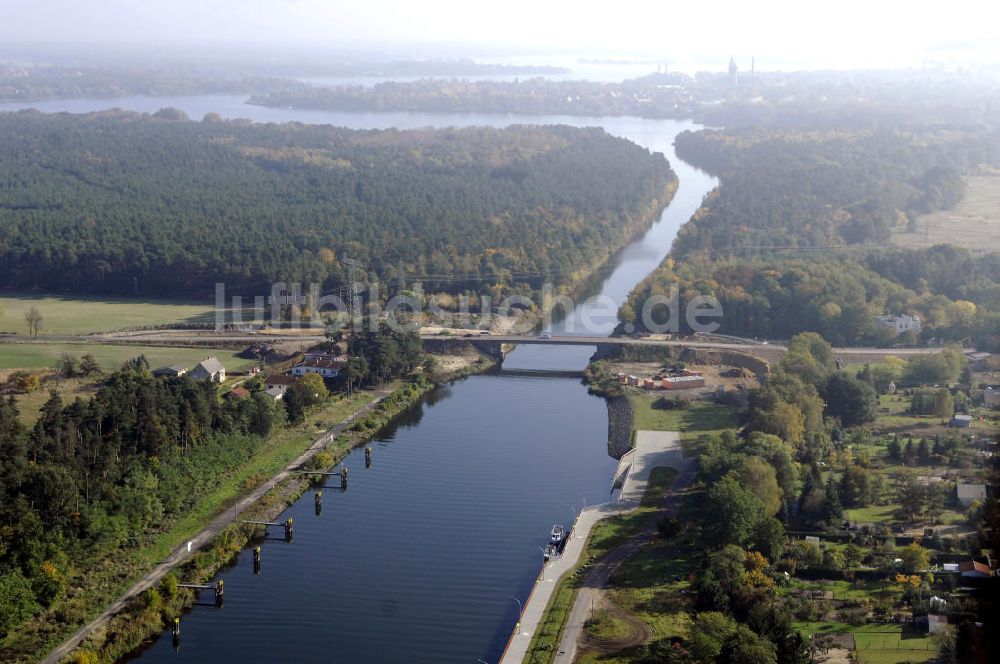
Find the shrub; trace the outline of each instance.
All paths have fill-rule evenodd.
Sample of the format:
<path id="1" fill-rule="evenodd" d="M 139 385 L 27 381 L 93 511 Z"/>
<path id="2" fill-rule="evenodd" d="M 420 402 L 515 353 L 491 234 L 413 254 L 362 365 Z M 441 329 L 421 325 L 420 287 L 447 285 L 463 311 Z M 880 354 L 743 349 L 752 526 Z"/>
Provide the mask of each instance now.
<path id="1" fill-rule="evenodd" d="M 146 607 L 152 610 L 158 610 L 162 604 L 162 596 L 156 588 L 150 588 L 143 594 L 143 599 Z"/>
<path id="2" fill-rule="evenodd" d="M 682 410 L 690 408 L 692 402 L 688 398 L 680 396 L 674 397 L 661 397 L 655 400 L 651 405 L 652 408 L 661 410 L 680 409 Z"/>
<path id="3" fill-rule="evenodd" d="M 9 630 L 30 617 L 39 609 L 35 596 L 30 583 L 17 569 L 0 576 L 0 636 L 4 635 Z"/>
<path id="4" fill-rule="evenodd" d="M 165 576 L 161 583 L 161 591 L 166 598 L 173 599 L 178 595 L 178 580 L 176 576 L 170 573 L 169 575 Z"/>

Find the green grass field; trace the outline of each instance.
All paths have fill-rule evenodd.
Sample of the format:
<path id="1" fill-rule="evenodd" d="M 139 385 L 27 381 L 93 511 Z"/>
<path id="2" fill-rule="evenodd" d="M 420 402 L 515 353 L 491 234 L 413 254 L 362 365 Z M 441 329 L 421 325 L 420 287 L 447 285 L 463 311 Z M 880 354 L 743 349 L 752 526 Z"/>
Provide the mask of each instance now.
<path id="1" fill-rule="evenodd" d="M 83 334 L 128 328 L 156 326 L 184 323 L 191 324 L 210 324 L 214 322 L 214 302 L 208 299 L 204 302 L 162 301 L 98 298 L 90 298 L 82 296 L 48 296 L 29 294 L 2 294 L 0 298 L 0 331 L 28 335 L 25 313 L 33 306 L 43 315 L 40 334 Z"/>
<path id="2" fill-rule="evenodd" d="M 35 370 L 53 368 L 65 353 L 78 358 L 85 354 L 92 354 L 105 371 L 115 370 L 126 361 L 139 355 L 145 355 L 151 367 L 177 363 L 191 367 L 209 355 L 217 357 L 229 371 L 240 368 L 250 362 L 236 356 L 238 351 L 202 348 L 191 348 L 127 345 L 94 344 L 82 343 L 10 343 L 0 344 L 0 372 L 17 369 Z"/>
<path id="3" fill-rule="evenodd" d="M 907 232 L 898 228 L 892 235 L 892 242 L 905 247 L 916 248 L 928 247 L 937 244 L 950 244 L 976 251 L 996 251 L 1000 248 L 1000 177 L 996 173 L 971 176 L 967 178 L 967 188 L 964 198 L 952 209 L 939 211 L 918 217 L 916 232 Z"/>
<path id="4" fill-rule="evenodd" d="M 779 595 L 790 595 L 802 590 L 813 590 L 832 591 L 835 600 L 861 600 L 870 599 L 891 600 L 902 595 L 902 586 L 880 581 L 861 581 L 833 580 L 813 581 L 798 579 L 793 579 L 792 584 L 779 588 Z M 827 541 L 826 546 L 830 547 L 832 545 Z"/>
<path id="5" fill-rule="evenodd" d="M 896 520 L 896 514 L 902 507 L 898 504 L 891 504 L 889 505 L 875 505 L 862 508 L 848 509 L 844 511 L 844 518 L 852 522 L 869 523 L 878 523 Z"/>
<path id="6" fill-rule="evenodd" d="M 854 637 L 859 664 L 897 664 L 905 662 L 924 662 L 935 658 L 938 653 L 934 640 L 925 633 L 912 625 L 888 624 L 872 624 L 853 627 L 845 623 L 837 622 L 802 622 L 793 624 L 794 628 L 805 634 L 814 635 L 851 633 Z"/>
<path id="7" fill-rule="evenodd" d="M 690 408 L 664 410 L 656 409 L 651 406 L 662 394 L 651 395 L 629 392 L 628 397 L 633 409 L 633 427 L 638 430 L 680 431 L 683 438 L 694 438 L 702 434 L 720 433 L 725 430 L 736 428 L 738 424 L 735 412 L 731 407 L 703 401 L 693 401 Z"/>

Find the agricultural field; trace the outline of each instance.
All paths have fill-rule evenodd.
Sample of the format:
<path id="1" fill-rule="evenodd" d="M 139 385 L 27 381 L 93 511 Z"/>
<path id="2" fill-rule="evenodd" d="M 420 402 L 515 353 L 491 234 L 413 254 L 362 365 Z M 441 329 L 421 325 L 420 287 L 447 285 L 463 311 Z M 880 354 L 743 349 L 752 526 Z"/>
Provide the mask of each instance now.
<path id="1" fill-rule="evenodd" d="M 894 244 L 911 248 L 921 248 L 941 244 L 950 244 L 966 248 L 975 252 L 982 251 L 988 252 L 1000 250 L 1000 174 L 991 174 L 968 177 L 966 194 L 961 202 L 952 210 L 942 210 L 917 218 L 915 232 L 900 231 L 893 233 L 892 240 Z"/>
<path id="2" fill-rule="evenodd" d="M 214 324 L 214 302 L 151 301 L 145 300 L 94 298 L 82 296 L 56 296 L 5 293 L 0 296 L 0 332 L 28 335 L 25 313 L 34 306 L 43 316 L 39 334 L 63 335 L 67 334 L 74 335 L 141 327 L 150 327 L 179 324 Z"/>

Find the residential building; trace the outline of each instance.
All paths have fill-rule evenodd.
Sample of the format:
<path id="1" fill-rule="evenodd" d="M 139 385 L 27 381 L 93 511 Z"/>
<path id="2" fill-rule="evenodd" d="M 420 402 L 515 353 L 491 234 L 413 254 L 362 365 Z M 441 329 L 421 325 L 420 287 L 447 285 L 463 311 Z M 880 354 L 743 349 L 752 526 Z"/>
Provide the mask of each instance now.
<path id="1" fill-rule="evenodd" d="M 187 369 L 180 365 L 170 365 L 168 366 L 160 367 L 152 371 L 152 375 L 155 377 L 178 377 L 187 373 Z"/>
<path id="2" fill-rule="evenodd" d="M 973 501 L 978 500 L 983 501 L 987 498 L 986 485 L 982 484 L 957 483 L 956 488 L 956 494 L 958 502 L 964 507 L 968 507 Z"/>
<path id="3" fill-rule="evenodd" d="M 992 356 L 990 352 L 971 350 L 965 351 L 965 355 L 969 362 L 970 367 L 974 370 L 989 370 L 989 360 Z"/>
<path id="4" fill-rule="evenodd" d="M 897 315 L 884 315 L 875 317 L 875 326 L 881 329 L 893 329 L 897 335 L 911 331 L 918 335 L 921 330 L 921 320 L 917 317 L 903 314 Z"/>
<path id="5" fill-rule="evenodd" d="M 265 389 L 270 390 L 273 388 L 283 388 L 282 393 L 291 385 L 297 381 L 297 377 L 284 374 L 271 374 L 265 380 Z"/>
<path id="6" fill-rule="evenodd" d="M 337 376 L 344 365 L 347 361 L 348 357 L 344 355 L 335 356 L 323 354 L 307 354 L 301 362 L 295 365 L 292 369 L 293 376 L 301 376 L 312 373 L 318 374 L 325 378 L 332 378 Z"/>
<path id="7" fill-rule="evenodd" d="M 221 363 L 216 357 L 208 357 L 197 365 L 190 373 L 191 377 L 196 380 L 209 380 L 215 383 L 221 383 L 225 381 L 226 375 L 225 367 Z"/>
<path id="8" fill-rule="evenodd" d="M 949 422 L 949 427 L 956 428 L 967 428 L 971 426 L 972 420 L 972 416 L 967 414 L 954 414 Z"/>
<path id="9" fill-rule="evenodd" d="M 225 395 L 229 398 L 240 399 L 250 396 L 250 391 L 245 388 L 241 386 L 236 386 Z"/>
<path id="10" fill-rule="evenodd" d="M 275 385 L 275 386 L 267 388 L 264 393 L 276 401 L 283 399 L 283 397 L 288 388 L 288 385 Z"/>
<path id="11" fill-rule="evenodd" d="M 986 564 L 973 560 L 962 562 L 958 564 L 958 571 L 963 578 L 986 578 L 992 576 L 990 568 Z"/>

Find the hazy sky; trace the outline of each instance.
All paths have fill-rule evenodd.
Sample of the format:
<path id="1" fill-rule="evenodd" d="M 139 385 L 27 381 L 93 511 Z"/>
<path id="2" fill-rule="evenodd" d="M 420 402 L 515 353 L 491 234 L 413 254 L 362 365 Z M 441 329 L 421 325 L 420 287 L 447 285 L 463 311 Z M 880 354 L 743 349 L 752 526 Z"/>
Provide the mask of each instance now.
<path id="1" fill-rule="evenodd" d="M 930 58 L 940 60 L 956 54 L 971 64 L 996 63 L 1000 38 L 1000 3 L 983 0 L 952 0 L 945 2 L 882 0 L 760 0 L 753 2 L 726 0 L 493 0 L 103 0 L 0 0 L 0 41 L 173 43 L 180 42 L 214 44 L 241 42 L 328 46 L 380 42 L 476 44 L 491 47 L 509 47 L 628 55 L 640 53 L 679 62 L 700 56 L 757 55 L 759 63 L 856 66 L 919 66 Z"/>

